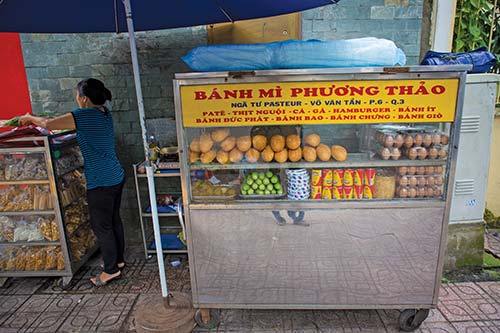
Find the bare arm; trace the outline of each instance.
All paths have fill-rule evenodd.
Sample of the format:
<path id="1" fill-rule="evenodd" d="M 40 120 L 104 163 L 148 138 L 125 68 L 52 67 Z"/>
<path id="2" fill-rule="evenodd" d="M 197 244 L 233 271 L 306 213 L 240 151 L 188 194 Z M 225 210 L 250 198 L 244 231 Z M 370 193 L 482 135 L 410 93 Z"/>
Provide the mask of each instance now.
<path id="1" fill-rule="evenodd" d="M 50 130 L 76 129 L 76 128 L 73 116 L 70 112 L 55 118 L 48 118 L 38 117 L 31 115 L 27 114 L 24 116 L 20 117 L 19 122 L 20 126 L 34 124 Z"/>

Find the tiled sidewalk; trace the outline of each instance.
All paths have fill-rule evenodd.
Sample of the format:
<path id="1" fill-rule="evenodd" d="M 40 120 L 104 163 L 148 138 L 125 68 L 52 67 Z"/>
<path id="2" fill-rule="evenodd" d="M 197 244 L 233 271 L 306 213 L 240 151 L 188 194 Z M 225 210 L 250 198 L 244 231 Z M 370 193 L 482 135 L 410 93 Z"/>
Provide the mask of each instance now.
<path id="1" fill-rule="evenodd" d="M 94 260 L 75 277 L 73 286 L 65 291 L 53 285 L 54 280 L 34 278 L 26 279 L 14 279 L 8 288 L 0 288 L 0 332 L 134 332 L 134 315 L 138 305 L 148 297 L 160 295 L 160 289 L 156 262 L 139 260 L 129 263 L 124 273 L 124 278 L 103 288 L 93 288 L 87 280 L 99 271 L 99 260 Z M 361 311 L 301 311 L 223 310 L 221 314 L 221 322 L 217 331 L 224 332 L 398 332 L 398 310 L 383 311 L 379 310 Z M 438 309 L 432 310 L 430 315 L 417 332 L 437 333 L 442 332 L 500 332 L 500 282 L 443 284 Z M 174 290 L 190 293 L 189 273 L 187 265 L 183 263 L 180 267 L 168 268 L 169 287 Z"/>

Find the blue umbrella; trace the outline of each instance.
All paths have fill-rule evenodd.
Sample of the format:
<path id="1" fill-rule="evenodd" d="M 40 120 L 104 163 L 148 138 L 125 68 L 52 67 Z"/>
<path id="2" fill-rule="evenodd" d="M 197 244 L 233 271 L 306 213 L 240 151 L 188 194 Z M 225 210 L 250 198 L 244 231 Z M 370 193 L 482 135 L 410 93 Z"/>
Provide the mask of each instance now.
<path id="1" fill-rule="evenodd" d="M 0 0 L 0 31 L 7 32 L 70 33 L 99 32 L 122 32 L 127 31 L 125 4 L 118 0 L 51 0 L 47 1 L 19 0 Z M 130 0 L 134 13 L 134 21 L 135 31 L 142 31 L 175 28 L 251 19 L 290 13 L 322 6 L 338 2 L 338 0 Z"/>
<path id="2" fill-rule="evenodd" d="M 47 1 L 33 0 L 0 0 L 0 32 L 49 33 L 129 32 L 129 37 L 138 107 L 145 157 L 148 162 L 146 169 L 148 181 L 149 193 L 162 292 L 164 298 L 168 297 L 168 291 L 164 265 L 155 190 L 153 178 L 153 169 L 148 159 L 148 148 L 145 121 L 145 116 L 135 38 L 135 31 L 143 31 L 176 28 L 266 17 L 291 13 L 337 3 L 340 0 L 121 0 L 51 0 Z M 132 15 L 132 4 L 134 11 Z"/>

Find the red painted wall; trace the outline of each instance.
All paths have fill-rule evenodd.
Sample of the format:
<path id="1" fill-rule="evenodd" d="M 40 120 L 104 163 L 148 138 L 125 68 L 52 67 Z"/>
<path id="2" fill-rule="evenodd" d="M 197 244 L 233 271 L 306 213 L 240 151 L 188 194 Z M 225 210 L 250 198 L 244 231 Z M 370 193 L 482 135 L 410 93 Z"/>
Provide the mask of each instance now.
<path id="1" fill-rule="evenodd" d="M 7 120 L 13 117 L 27 113 L 31 113 L 32 111 L 29 93 L 21 46 L 20 37 L 18 33 L 0 33 L 0 120 Z"/>

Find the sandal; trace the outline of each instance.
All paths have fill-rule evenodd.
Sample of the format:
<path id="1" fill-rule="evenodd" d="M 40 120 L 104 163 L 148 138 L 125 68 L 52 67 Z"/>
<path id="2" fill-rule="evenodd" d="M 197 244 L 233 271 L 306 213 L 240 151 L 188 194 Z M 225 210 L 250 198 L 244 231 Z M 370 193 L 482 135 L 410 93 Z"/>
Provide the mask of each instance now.
<path id="1" fill-rule="evenodd" d="M 114 277 L 113 277 L 106 281 L 101 280 L 100 275 L 100 274 L 95 277 L 95 282 L 91 280 L 89 281 L 96 287 L 100 287 L 104 286 L 108 284 L 114 280 L 117 280 L 121 278 L 121 272 L 120 274 Z"/>
<path id="2" fill-rule="evenodd" d="M 126 264 L 124 261 L 122 266 L 119 266 L 117 263 L 117 268 L 121 271 L 125 269 L 126 265 Z"/>

